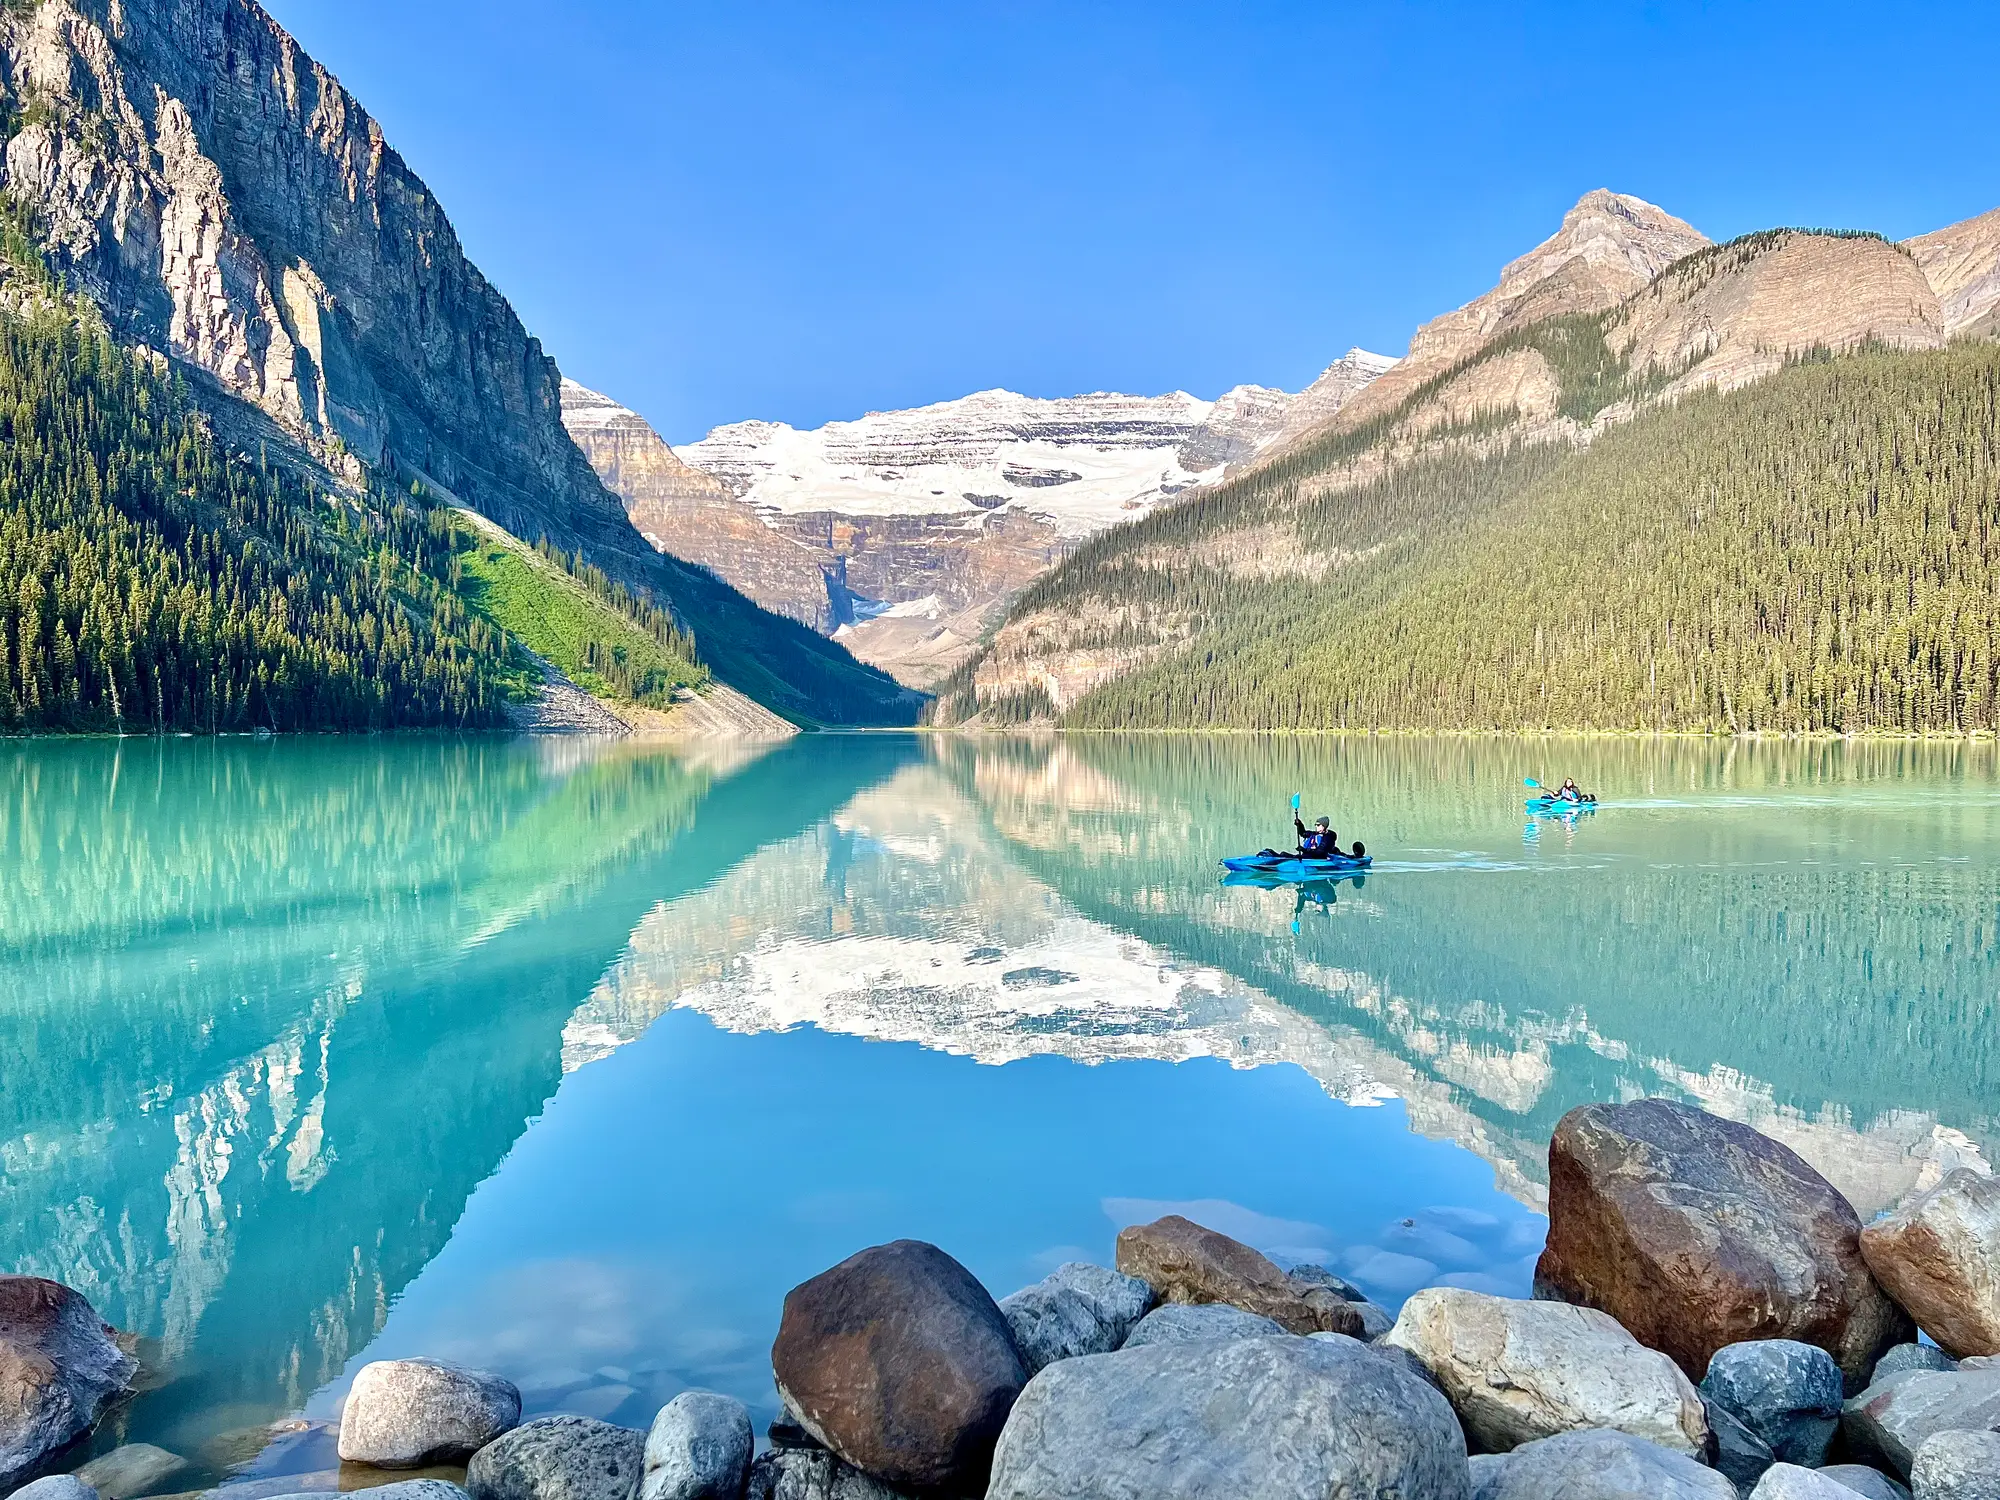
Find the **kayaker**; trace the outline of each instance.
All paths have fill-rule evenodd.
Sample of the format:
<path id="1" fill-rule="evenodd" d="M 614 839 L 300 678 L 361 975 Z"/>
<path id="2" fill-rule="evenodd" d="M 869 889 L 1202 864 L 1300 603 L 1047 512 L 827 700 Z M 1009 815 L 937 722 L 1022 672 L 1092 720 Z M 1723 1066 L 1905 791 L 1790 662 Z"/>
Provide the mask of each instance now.
<path id="1" fill-rule="evenodd" d="M 1573 779 L 1566 778 L 1561 787 L 1556 794 L 1556 800 L 1574 803 L 1579 803 L 1585 800 Z"/>
<path id="2" fill-rule="evenodd" d="M 1342 857 L 1337 841 L 1337 835 L 1331 827 L 1329 818 L 1323 815 L 1317 819 L 1314 828 L 1309 829 L 1295 813 L 1295 826 L 1298 838 L 1298 856 L 1305 859 L 1322 859 Z"/>

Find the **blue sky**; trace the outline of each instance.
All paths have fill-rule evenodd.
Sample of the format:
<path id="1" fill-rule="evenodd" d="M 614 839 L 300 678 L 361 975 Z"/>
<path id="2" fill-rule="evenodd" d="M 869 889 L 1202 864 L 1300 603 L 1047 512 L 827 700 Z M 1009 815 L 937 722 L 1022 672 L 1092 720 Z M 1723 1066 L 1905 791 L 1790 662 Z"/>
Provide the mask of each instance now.
<path id="1" fill-rule="evenodd" d="M 808 425 L 1002 385 L 1044 396 L 1099 389 L 1215 393 L 1242 380 L 1297 388 L 1351 344 L 1400 354 L 1415 324 L 1488 288 L 1502 263 L 1548 234 L 1578 195 L 1600 185 L 1650 198 L 1717 238 L 1779 223 L 1875 228 L 1899 238 L 2000 206 L 1994 124 L 2000 8 L 1977 4 L 1411 4 L 753 3 L 683 5 L 607 0 L 266 0 L 275 15 L 358 95 L 445 204 L 471 253 L 569 373 L 642 411 L 674 442 L 749 416 Z"/>

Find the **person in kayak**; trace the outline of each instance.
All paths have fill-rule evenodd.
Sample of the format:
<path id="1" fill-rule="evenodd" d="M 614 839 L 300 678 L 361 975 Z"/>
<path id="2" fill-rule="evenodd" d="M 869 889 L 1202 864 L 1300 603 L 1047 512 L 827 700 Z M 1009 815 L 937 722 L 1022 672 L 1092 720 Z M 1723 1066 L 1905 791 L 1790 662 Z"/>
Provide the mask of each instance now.
<path id="1" fill-rule="evenodd" d="M 1337 843 L 1337 835 L 1331 827 L 1329 818 L 1322 816 L 1317 819 L 1314 827 L 1309 829 L 1295 813 L 1295 827 L 1298 839 L 1298 856 L 1303 859 L 1324 859 L 1344 857 Z"/>
<path id="2" fill-rule="evenodd" d="M 1581 803 L 1584 798 L 1573 779 L 1566 778 L 1561 787 L 1555 795 L 1555 800 L 1573 803 Z"/>

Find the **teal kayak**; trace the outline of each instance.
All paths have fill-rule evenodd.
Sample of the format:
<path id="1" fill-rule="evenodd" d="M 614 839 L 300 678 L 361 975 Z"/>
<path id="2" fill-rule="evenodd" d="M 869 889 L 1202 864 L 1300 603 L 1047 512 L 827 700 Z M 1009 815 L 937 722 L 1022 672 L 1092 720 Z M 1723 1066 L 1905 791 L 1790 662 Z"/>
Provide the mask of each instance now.
<path id="1" fill-rule="evenodd" d="M 1272 855 L 1260 854 L 1226 859 L 1222 861 L 1224 867 L 1234 873 L 1257 874 L 1289 882 L 1308 882 L 1366 870 L 1372 865 L 1372 856 L 1307 859 L 1291 855 Z"/>
<path id="2" fill-rule="evenodd" d="M 1525 803 L 1525 811 L 1534 814 L 1564 814 L 1595 809 L 1597 799 L 1593 796 L 1588 796 L 1579 801 L 1573 801 L 1552 797 L 1529 798 Z"/>

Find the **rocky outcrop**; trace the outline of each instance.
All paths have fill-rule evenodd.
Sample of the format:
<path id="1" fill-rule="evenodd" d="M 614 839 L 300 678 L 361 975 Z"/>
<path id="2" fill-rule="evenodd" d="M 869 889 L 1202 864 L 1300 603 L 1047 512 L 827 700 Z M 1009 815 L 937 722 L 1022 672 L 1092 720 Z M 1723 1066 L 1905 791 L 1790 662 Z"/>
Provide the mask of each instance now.
<path id="1" fill-rule="evenodd" d="M 1605 1313 L 1555 1303 L 1518 1301 L 1455 1288 L 1431 1288 L 1412 1295 L 1384 1342 L 1414 1354 L 1436 1377 L 1472 1441 L 1497 1452 L 1564 1432 L 1612 1428 L 1692 1456 L 1704 1453 L 1710 1434 L 1700 1394 L 1668 1357 L 1644 1347 Z"/>
<path id="2" fill-rule="evenodd" d="M 474 1453 L 467 1470 L 466 1488 L 473 1500 L 636 1500 L 643 1470 L 645 1434 L 581 1416 L 555 1416 L 532 1421 L 510 1431 Z"/>
<path id="3" fill-rule="evenodd" d="M 1941 1348 L 1956 1357 L 2000 1354 L 2000 1181 L 1963 1167 L 1949 1174 L 1936 1187 L 1861 1231 L 1860 1250 L 1879 1282 Z"/>
<path id="4" fill-rule="evenodd" d="M 492 1374 L 425 1358 L 371 1362 L 357 1374 L 343 1407 L 337 1450 L 342 1460 L 386 1468 L 411 1468 L 462 1461 L 519 1422 L 521 1395 L 511 1382 Z"/>
<path id="5" fill-rule="evenodd" d="M 771 1356 L 781 1396 L 815 1439 L 856 1468 L 891 1485 L 950 1490 L 971 1489 L 983 1481 L 1002 1424 L 1027 1378 L 1003 1316 L 983 1287 L 959 1263 L 932 1245 L 906 1240 L 865 1250 L 789 1292 Z"/>
<path id="6" fill-rule="evenodd" d="M 1117 1236 L 1117 1270 L 1145 1281 L 1164 1302 L 1200 1304 L 1221 1303 L 1269 1318 L 1296 1335 L 1324 1331 L 1359 1336 L 1364 1325 L 1351 1304 L 1327 1287 L 1294 1281 L 1258 1251 L 1176 1214 L 1151 1223 L 1128 1227 Z"/>
<path id="7" fill-rule="evenodd" d="M 0 1492 L 7 1492 L 89 1428 L 112 1400 L 127 1390 L 138 1368 L 84 1297 L 67 1286 L 34 1276 L 0 1276 Z"/>
<path id="8" fill-rule="evenodd" d="M 1258 446 L 1277 449 L 1288 445 L 1301 435 L 1331 423 L 1356 396 L 1399 363 L 1394 357 L 1374 354 L 1356 347 L 1331 364 L 1305 389 L 1285 402 L 1281 424 L 1273 436 Z M 1239 464 L 1254 456 L 1254 452 L 1230 461 Z"/>
<path id="9" fill-rule="evenodd" d="M 1470 1479 L 1462 1436 L 1443 1397 L 1399 1367 L 1358 1345 L 1282 1337 L 1226 1342 L 1157 1345 L 1052 1364 L 1032 1380 L 1009 1418 L 996 1453 L 987 1500 L 1078 1500 L 1102 1496 L 1145 1496 L 1152 1500 L 1206 1497 L 1346 1496 L 1356 1500 L 1470 1500 Z"/>
<path id="10" fill-rule="evenodd" d="M 1671 1101 L 1654 1099 L 1628 1105 L 1585 1105 L 1562 1117 L 1550 1145 L 1550 1234 L 1535 1275 L 1538 1295 L 1602 1309 L 1646 1344 L 1670 1354 L 1691 1377 L 1703 1377 L 1718 1349 L 1751 1339 L 1794 1338 L 1827 1349 L 1852 1385 L 1864 1382 L 1881 1352 L 1910 1336 L 1909 1322 L 1875 1282 L 1859 1252 L 1859 1221 L 1851 1205 L 1795 1153 L 1749 1128 Z"/>
<path id="11" fill-rule="evenodd" d="M 1944 329 L 1948 335 L 1992 333 L 2000 305 L 2000 207 L 1967 220 L 1904 242 L 1938 298 Z"/>

